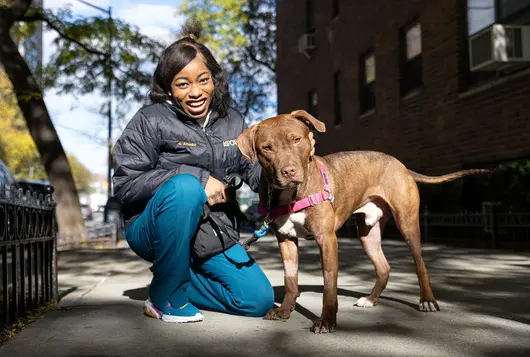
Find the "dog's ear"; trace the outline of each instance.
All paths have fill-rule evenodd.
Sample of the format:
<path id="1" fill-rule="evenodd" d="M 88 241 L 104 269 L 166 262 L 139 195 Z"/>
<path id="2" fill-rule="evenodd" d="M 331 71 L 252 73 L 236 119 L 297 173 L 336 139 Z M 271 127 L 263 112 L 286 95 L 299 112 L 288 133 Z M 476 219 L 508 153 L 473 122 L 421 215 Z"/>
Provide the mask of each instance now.
<path id="1" fill-rule="evenodd" d="M 320 132 L 324 132 L 326 131 L 326 127 L 324 123 L 318 120 L 310 114 L 303 110 L 297 110 L 292 112 L 291 111 L 290 115 L 305 122 L 309 124 L 313 127 L 318 131 Z"/>
<path id="2" fill-rule="evenodd" d="M 257 128 L 257 123 L 244 131 L 236 140 L 237 145 L 242 155 L 246 158 L 251 162 L 255 162 L 257 158 L 256 156 L 255 143 L 255 135 Z"/>

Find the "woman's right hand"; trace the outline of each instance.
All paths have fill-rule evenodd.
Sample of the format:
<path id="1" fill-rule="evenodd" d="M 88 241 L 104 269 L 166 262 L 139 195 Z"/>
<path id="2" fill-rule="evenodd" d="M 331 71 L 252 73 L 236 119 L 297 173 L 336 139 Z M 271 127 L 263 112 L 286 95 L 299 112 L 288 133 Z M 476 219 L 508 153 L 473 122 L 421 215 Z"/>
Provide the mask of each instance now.
<path id="1" fill-rule="evenodd" d="M 205 190 L 208 200 L 208 204 L 211 206 L 218 203 L 222 203 L 226 201 L 225 184 L 211 176 L 210 176 L 206 184 Z"/>

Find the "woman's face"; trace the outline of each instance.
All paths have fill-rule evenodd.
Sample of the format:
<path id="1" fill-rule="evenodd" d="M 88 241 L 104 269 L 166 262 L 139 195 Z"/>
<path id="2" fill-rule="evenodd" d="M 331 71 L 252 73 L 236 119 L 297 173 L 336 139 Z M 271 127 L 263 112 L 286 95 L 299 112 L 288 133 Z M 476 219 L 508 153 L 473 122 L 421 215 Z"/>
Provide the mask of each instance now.
<path id="1" fill-rule="evenodd" d="M 208 112 L 213 94 L 214 88 L 214 84 L 211 72 L 207 69 L 203 56 L 199 54 L 178 73 L 174 77 L 171 84 L 171 94 L 174 101 L 190 118 L 196 119 L 200 119 L 206 116 Z"/>

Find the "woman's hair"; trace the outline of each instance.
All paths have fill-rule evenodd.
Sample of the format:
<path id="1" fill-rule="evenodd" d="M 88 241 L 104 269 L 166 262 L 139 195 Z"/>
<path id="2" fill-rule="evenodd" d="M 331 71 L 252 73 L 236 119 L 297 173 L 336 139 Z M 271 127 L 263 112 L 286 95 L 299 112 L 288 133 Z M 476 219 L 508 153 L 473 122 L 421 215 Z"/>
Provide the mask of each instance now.
<path id="1" fill-rule="evenodd" d="M 196 57 L 199 53 L 204 57 L 206 66 L 212 74 L 214 85 L 214 91 L 212 96 L 210 109 L 216 111 L 221 117 L 226 115 L 231 101 L 227 79 L 221 67 L 214 57 L 209 49 L 198 41 L 202 28 L 201 23 L 194 19 L 186 21 L 183 27 L 181 33 L 183 37 L 172 44 L 163 51 L 153 76 L 149 96 L 152 102 L 161 103 L 171 99 L 171 84 L 175 75 L 178 73 Z"/>

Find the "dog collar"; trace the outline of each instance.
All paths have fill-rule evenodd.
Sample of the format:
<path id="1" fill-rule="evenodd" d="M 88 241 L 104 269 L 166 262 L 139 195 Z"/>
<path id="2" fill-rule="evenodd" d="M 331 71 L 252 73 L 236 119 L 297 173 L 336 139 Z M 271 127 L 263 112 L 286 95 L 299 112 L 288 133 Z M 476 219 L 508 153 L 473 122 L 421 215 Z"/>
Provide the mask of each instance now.
<path id="1" fill-rule="evenodd" d="M 318 193 L 313 194 L 307 197 L 289 204 L 270 209 L 269 211 L 259 203 L 258 207 L 258 211 L 261 215 L 266 217 L 271 220 L 278 217 L 293 213 L 295 213 L 324 201 L 329 200 L 333 205 L 334 199 L 324 165 L 317 163 L 324 182 L 324 190 Z"/>

